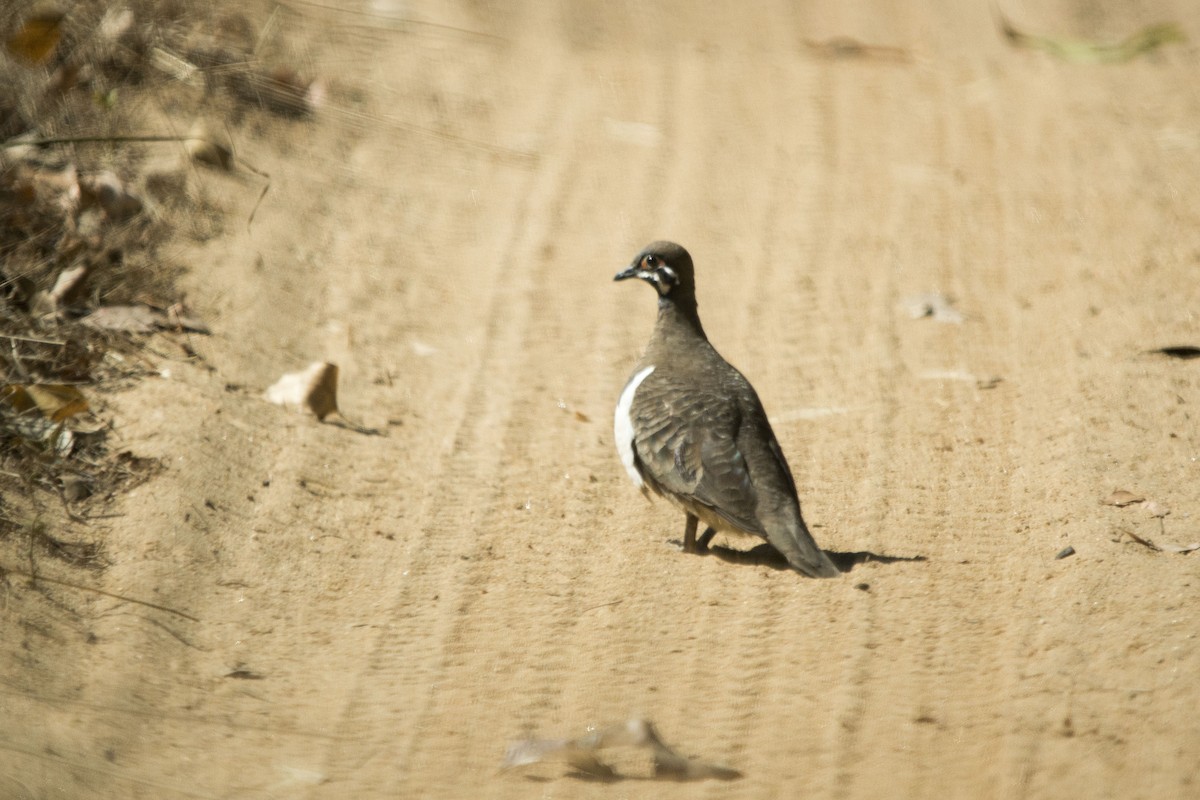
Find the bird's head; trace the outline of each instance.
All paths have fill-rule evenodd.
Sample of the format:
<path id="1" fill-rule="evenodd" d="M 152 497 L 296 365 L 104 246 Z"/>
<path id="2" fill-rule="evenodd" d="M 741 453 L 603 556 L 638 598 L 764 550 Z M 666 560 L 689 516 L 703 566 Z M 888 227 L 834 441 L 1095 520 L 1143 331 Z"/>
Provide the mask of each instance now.
<path id="1" fill-rule="evenodd" d="M 661 299 L 694 301 L 695 294 L 694 271 L 692 260 L 688 252 L 680 245 L 667 241 L 656 241 L 645 247 L 633 260 L 627 268 L 615 275 L 614 280 L 619 281 L 631 278 L 639 278 L 654 286 Z"/>

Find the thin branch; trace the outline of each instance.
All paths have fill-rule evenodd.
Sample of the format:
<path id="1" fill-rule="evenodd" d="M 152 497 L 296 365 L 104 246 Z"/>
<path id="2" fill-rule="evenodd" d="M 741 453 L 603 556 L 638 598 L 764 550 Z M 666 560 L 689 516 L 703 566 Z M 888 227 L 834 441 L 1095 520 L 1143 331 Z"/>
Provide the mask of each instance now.
<path id="1" fill-rule="evenodd" d="M 169 613 L 193 622 L 201 622 L 198 618 L 184 612 L 165 606 L 92 587 L 48 577 L 44 575 L 31 573 L 5 567 L 0 567 L 0 573 L 9 573 L 28 578 L 32 581 L 42 581 L 87 592 L 93 593 Z"/>
<path id="2" fill-rule="evenodd" d="M 80 137 L 59 137 L 25 140 L 20 139 L 4 142 L 0 147 L 9 148 L 24 146 L 45 146 L 57 144 L 84 143 L 97 143 L 101 142 L 110 143 L 137 142 L 182 142 L 195 137 L 163 136 L 84 136 Z"/>
<path id="3" fill-rule="evenodd" d="M 66 346 L 67 342 L 54 340 L 23 336 L 6 334 L 0 333 L 0 337 L 8 339 L 58 346 Z"/>

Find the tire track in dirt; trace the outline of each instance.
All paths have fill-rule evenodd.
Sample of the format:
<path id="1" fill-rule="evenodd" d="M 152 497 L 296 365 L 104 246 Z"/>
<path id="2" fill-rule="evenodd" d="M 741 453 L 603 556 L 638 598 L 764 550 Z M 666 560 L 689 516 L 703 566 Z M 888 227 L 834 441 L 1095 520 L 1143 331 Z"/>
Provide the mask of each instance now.
<path id="1" fill-rule="evenodd" d="M 451 446 L 425 500 L 424 510 L 409 524 L 415 535 L 408 539 L 396 594 L 389 604 L 392 622 L 380 635 L 360 673 L 359 684 L 364 690 L 347 707 L 340 726 L 351 744 L 335 749 L 327 760 L 334 794 L 356 785 L 360 770 L 371 760 L 391 756 L 400 760 L 392 774 L 399 780 L 432 727 L 426 723 L 438 696 L 428 690 L 439 686 L 456 657 L 451 639 L 457 619 L 468 613 L 480 586 L 470 563 L 493 558 L 492 543 L 484 538 L 486 517 L 477 510 L 485 507 L 505 452 L 500 435 L 509 423 L 515 398 L 512 384 L 514 361 L 521 355 L 520 339 L 528 319 L 530 295 L 536 276 L 526 265 L 537 236 L 563 184 L 560 171 L 569 165 L 545 163 L 534 174 L 497 252 L 507 254 L 496 261 L 499 280 L 495 282 L 477 367 L 464 384 L 465 394 Z M 551 153 L 560 143 L 571 120 L 553 101 L 563 94 L 563 76 L 548 76 L 544 68 L 538 76 L 544 146 Z M 418 707 L 408 710 L 408 720 L 378 715 L 377 695 L 399 698 L 424 698 Z M 382 691 L 380 684 L 391 684 L 392 690 Z"/>
<path id="2" fill-rule="evenodd" d="M 813 400 L 805 367 L 811 356 L 810 320 L 798 313 L 803 299 L 792 290 L 799 274 L 806 276 L 811 268 L 792 224 L 812 222 L 816 204 L 800 181 L 808 155 L 814 72 L 803 64 L 766 62 L 738 72 L 730 59 L 714 58 L 708 61 L 704 81 L 693 93 L 693 100 L 715 105 L 707 125 L 694 127 L 696 163 L 721 165 L 716 175 L 700 166 L 682 178 L 692 184 L 686 193 L 720 211 L 722 239 L 710 246 L 717 258 L 700 263 L 702 311 L 714 343 L 756 384 L 795 472 L 803 499 L 810 498 L 807 430 L 778 421 Z M 709 601 L 691 658 L 689 684 L 704 692 L 696 701 L 716 734 L 711 746 L 747 772 L 745 781 L 721 793 L 749 797 L 809 790 L 824 755 L 819 742 L 828 686 L 819 653 L 843 593 L 832 583 L 805 581 L 786 571 L 723 575 L 723 571 L 748 569 L 718 564 L 705 574 Z M 759 42 L 765 50 L 787 52 L 787 27 L 780 25 Z M 745 98 L 740 89 L 747 81 L 761 87 L 752 101 Z M 776 8 L 770 16 L 786 17 L 787 8 Z M 808 518 L 815 522 L 812 505 L 805 503 Z M 822 545 L 829 546 L 828 536 L 818 532 Z M 732 542 L 742 548 L 754 542 Z"/>
<path id="3" fill-rule="evenodd" d="M 267 262 L 304 258 L 296 273 L 261 273 L 228 303 L 235 335 L 249 337 L 274 291 L 287 294 L 269 318 L 274 339 L 228 361 L 258 382 L 266 350 L 300 358 L 316 347 L 344 362 L 347 411 L 403 420 L 382 439 L 247 409 L 214 378 L 186 407 L 199 457 L 135 521 L 173 532 L 179 507 L 193 518 L 111 579 L 154 588 L 201 618 L 193 650 L 159 627 L 121 634 L 127 619 L 106 616 L 97 651 L 123 665 L 69 698 L 25 703 L 20 719 L 46 716 L 44 737 L 67 761 L 30 748 L 14 757 L 50 788 L 59 769 L 74 790 L 118 787 L 121 796 L 405 796 L 574 797 L 1189 796 L 1195 774 L 1193 562 L 1107 541 L 1119 525 L 1171 540 L 1194 516 L 1196 383 L 1175 365 L 1142 357 L 1143 336 L 1190 336 L 1196 291 L 1181 280 L 1196 224 L 1193 146 L 1164 136 L 1200 113 L 1170 89 L 1190 85 L 1191 55 L 1095 71 L 1004 48 L 985 9 L 949 5 L 890 13 L 841 3 L 695 14 L 682 4 L 554 7 L 447 10 L 445 18 L 510 36 L 460 60 L 457 48 L 381 40 L 364 82 L 389 86 L 387 121 L 411 120 L 462 136 L 426 149 L 370 129 L 339 141 L 322 167 L 338 179 L 280 179 L 306 201 L 261 213 L 255 230 L 280 245 Z M 656 236 L 675 237 L 697 254 L 702 315 L 715 344 L 757 385 L 792 464 L 818 541 L 833 550 L 928 556 L 926 563 L 862 564 L 833 582 L 680 554 L 663 542 L 680 536 L 678 512 L 639 501 L 611 451 L 611 405 L 652 324 L 652 291 L 609 281 L 636 247 Z M 572 735 L 640 713 L 683 751 L 731 763 L 746 775 L 734 784 L 598 783 L 564 777 L 561 766 L 497 776 L 504 742 L 521 735 Z M 823 57 L 801 44 L 837 35 L 914 48 L 912 62 Z M 895 307 L 903 295 L 938 289 L 969 315 L 961 326 L 909 319 Z M 1095 503 L 1119 485 L 1174 504 L 1165 527 Z M 462 141 L 534 141 L 537 158 L 517 163 Z M 310 196 L 316 189 L 386 219 L 351 219 Z M 246 432 L 283 426 L 246 456 Z M 296 219 L 316 221 L 334 233 L 295 236 Z M 289 319 L 291 309 L 313 312 L 324 328 Z M 239 664 L 264 681 L 229 680 Z M 1077 556 L 1051 560 L 1069 542 Z"/>
<path id="4" fill-rule="evenodd" d="M 1012 264 L 1012 360 L 1022 365 L 1014 449 L 1024 454 L 1015 468 L 1010 504 L 1023 546 L 1032 553 L 1029 585 L 1013 607 L 1023 611 L 1009 660 L 1020 668 L 1011 671 L 1002 728 L 1006 744 L 999 779 L 1008 796 L 1058 797 L 1082 784 L 1098 787 L 1098 797 L 1187 796 L 1191 791 L 1179 748 L 1164 746 L 1148 730 L 1174 729 L 1179 741 L 1196 741 L 1197 726 L 1175 715 L 1184 701 L 1171 666 L 1196 660 L 1194 647 L 1181 660 L 1179 643 L 1190 636 L 1151 608 L 1173 608 L 1181 598 L 1170 560 L 1154 566 L 1112 539 L 1117 525 L 1137 526 L 1140 520 L 1099 505 L 1098 500 L 1118 485 L 1137 485 L 1170 494 L 1183 478 L 1169 457 L 1154 460 L 1153 474 L 1138 473 L 1145 455 L 1122 457 L 1111 449 L 1129 414 L 1144 415 L 1148 430 L 1173 428 L 1169 411 L 1194 390 L 1162 400 L 1163 377 L 1152 368 L 1131 366 L 1129 354 L 1139 347 L 1129 334 L 1142 328 L 1138 302 L 1113 303 L 1112 298 L 1139 295 L 1125 281 L 1157 282 L 1153 272 L 1138 273 L 1128 261 L 1156 251 L 1155 224 L 1136 221 L 1143 209 L 1135 190 L 1121 207 L 1101 202 L 1127 174 L 1147 175 L 1161 168 L 1153 152 L 1136 146 L 1137 136 L 1098 140 L 1082 126 L 1058 126 L 1058 107 L 1030 103 L 1027 124 L 1002 139 L 1002 162 L 1030 164 L 1027 174 L 1013 176 L 1004 199 L 1005 251 Z M 998 98 L 1009 103 L 1054 79 L 1085 108 L 1114 102 L 1110 81 L 1068 81 L 1027 67 L 999 86 Z M 1104 158 L 1112 170 L 1082 181 L 1078 164 Z M 1111 660 L 1119 660 L 1125 680 L 1100 680 Z M 1161 196 L 1154 199 L 1155 214 L 1172 215 L 1175 203 Z M 1070 543 L 1077 554 L 1063 561 L 1050 561 L 1050 555 Z M 1154 570 L 1153 593 L 1143 591 L 1142 570 Z M 1115 412 L 1104 398 L 1123 395 L 1125 412 Z M 1139 631 L 1115 642 L 1103 635 L 1110 630 Z M 1161 767 L 1145 773 L 1137 768 L 1149 759 Z M 1156 720 L 1152 725 L 1129 724 L 1145 715 Z M 1036 264 L 1057 263 L 1055 271 L 1040 271 Z"/>
<path id="5" fill-rule="evenodd" d="M 926 474 L 915 462 L 925 459 L 949 467 L 950 456 L 934 447 L 937 429 L 971 429 L 971 404 L 962 402 L 976 390 L 927 382 L 921 371 L 961 361 L 960 347 L 947 329 L 936 343 L 900 316 L 897 306 L 903 294 L 935 288 L 953 291 L 955 278 L 944 257 L 936 257 L 938 230 L 947 223 L 940 182 L 947 134 L 936 127 L 939 116 L 919 114 L 906 129 L 887 131 L 887 120 L 904 115 L 893 99 L 920 97 L 918 111 L 949 105 L 918 69 L 865 63 L 831 65 L 829 173 L 853 193 L 839 192 L 830 203 L 830 259 L 875 263 L 874 271 L 819 270 L 818 294 L 841 299 L 840 320 L 862 315 L 867 322 L 862 342 L 829 341 L 830 363 L 859 374 L 824 376 L 843 386 L 843 404 L 850 412 L 829 421 L 840 445 L 852 451 L 866 446 L 862 484 L 849 499 L 856 540 L 851 547 L 891 555 L 923 554 L 931 560 L 921 565 L 861 566 L 846 578 L 870 585 L 851 617 L 842 619 L 839 646 L 844 675 L 831 681 L 840 688 L 830 746 L 835 755 L 831 796 L 857 796 L 863 786 L 907 780 L 919 786 L 938 779 L 935 772 L 911 758 L 936 720 L 947 655 L 940 650 L 957 646 L 940 597 L 946 569 L 945 510 L 955 504 L 948 477 L 930 486 L 906 486 L 904 482 L 919 474 L 950 475 L 935 468 Z M 860 229 L 846 227 L 865 223 L 850 211 L 856 207 L 887 209 Z M 931 163 L 905 165 L 905 156 L 924 149 Z M 926 346 L 934 344 L 935 364 L 923 364 Z M 867 423 L 861 433 L 853 423 L 865 413 Z M 913 496 L 912 505 L 892 502 L 899 496 Z M 897 615 L 896 594 L 909 601 Z M 869 297 L 864 313 L 854 311 Z M 862 363 L 863 352 L 877 361 Z M 909 135 L 925 144 L 916 148 Z M 920 27 L 907 19 L 902 27 Z M 911 172 L 918 183 L 903 179 Z"/>
<path id="6" fill-rule="evenodd" d="M 600 590 L 589 575 L 597 551 L 587 535 L 598 537 L 594 465 L 601 450 L 607 467 L 611 444 L 605 431 L 607 396 L 599 407 L 592 398 L 582 402 L 593 416 L 585 429 L 589 454 L 580 462 L 565 461 L 561 429 L 572 432 L 581 425 L 555 403 L 585 388 L 562 383 L 582 357 L 606 367 L 602 335 L 608 326 L 587 324 L 586 307 L 614 308 L 613 302 L 594 303 L 595 283 L 605 290 L 615 266 L 581 257 L 561 234 L 587 223 L 589 197 L 579 191 L 581 185 L 597 189 L 605 174 L 588 168 L 587 148 L 596 146 L 597 126 L 583 129 L 595 116 L 577 102 L 557 108 L 563 130 L 546 141 L 546 181 L 533 198 L 541 223 L 529 225 L 511 249 L 525 274 L 515 290 L 507 360 L 488 374 L 477 391 L 512 395 L 510 413 L 490 426 L 500 442 L 484 449 L 503 457 L 503 463 L 535 465 L 551 485 L 525 497 L 530 475 L 496 467 L 492 483 L 464 500 L 479 510 L 485 555 L 462 565 L 457 580 L 465 586 L 442 645 L 438 672 L 443 678 L 417 715 L 403 760 L 412 764 L 438 764 L 445 771 L 439 783 L 475 780 L 496 768 L 504 735 L 515 735 L 517 721 L 545 720 L 569 694 L 580 650 L 592 634 L 574 635 L 589 594 Z M 479 679 L 481 669 L 520 689 L 496 705 L 492 685 Z M 580 481 L 588 473 L 582 497 L 563 496 L 554 486 L 574 473 Z M 419 793 L 429 776 L 413 784 L 408 770 L 399 770 L 397 791 Z M 519 631 L 543 621 L 551 630 L 534 626 L 519 643 L 497 638 L 497 631 Z M 628 195 L 621 185 L 606 187 L 615 200 Z M 491 641 L 498 651 L 479 653 L 476 642 Z M 444 480 L 469 484 L 473 477 L 452 473 Z M 562 483 L 564 491 L 578 492 L 579 483 Z"/>

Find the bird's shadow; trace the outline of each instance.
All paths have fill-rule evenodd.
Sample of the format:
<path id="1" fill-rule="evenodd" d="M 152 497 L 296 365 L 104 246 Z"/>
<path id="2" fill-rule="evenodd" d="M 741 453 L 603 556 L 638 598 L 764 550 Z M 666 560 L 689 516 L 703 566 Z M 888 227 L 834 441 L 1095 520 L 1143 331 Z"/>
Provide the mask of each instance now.
<path id="1" fill-rule="evenodd" d="M 718 545 L 709 546 L 706 550 L 700 551 L 697 555 L 710 555 L 729 563 L 756 566 L 765 566 L 779 570 L 791 570 L 792 568 L 784 556 L 770 544 L 765 543 L 756 546 L 749 550 L 740 550 Z M 846 552 L 824 551 L 841 573 L 848 573 L 858 565 L 870 562 L 886 564 L 905 562 L 923 562 L 927 560 L 924 555 L 906 556 L 886 555 L 864 550 Z M 670 543 L 682 546 L 681 542 L 673 541 Z"/>

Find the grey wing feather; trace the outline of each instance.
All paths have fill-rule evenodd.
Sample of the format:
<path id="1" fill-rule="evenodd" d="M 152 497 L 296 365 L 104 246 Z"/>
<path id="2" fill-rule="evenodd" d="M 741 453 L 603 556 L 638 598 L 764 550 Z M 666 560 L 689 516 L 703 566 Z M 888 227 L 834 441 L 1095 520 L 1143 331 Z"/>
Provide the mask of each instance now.
<path id="1" fill-rule="evenodd" d="M 670 400 L 652 395 L 635 404 L 633 411 L 636 421 L 635 450 L 642 465 L 644 474 L 659 491 L 671 493 L 683 500 L 703 506 L 739 529 L 754 533 L 763 533 L 755 515 L 756 497 L 745 460 L 737 445 L 737 436 L 741 421 L 737 408 L 700 394 L 689 394 L 683 399 Z"/>

